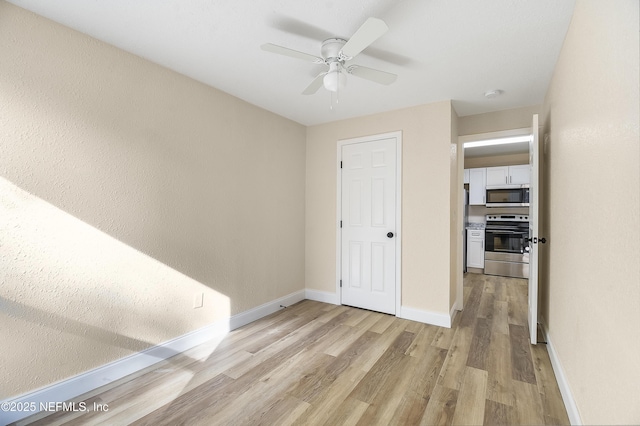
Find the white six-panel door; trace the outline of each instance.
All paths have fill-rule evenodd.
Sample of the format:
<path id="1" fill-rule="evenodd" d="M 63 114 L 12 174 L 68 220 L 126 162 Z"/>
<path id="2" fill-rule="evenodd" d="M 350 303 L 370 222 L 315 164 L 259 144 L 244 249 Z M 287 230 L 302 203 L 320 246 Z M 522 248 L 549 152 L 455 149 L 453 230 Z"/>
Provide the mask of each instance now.
<path id="1" fill-rule="evenodd" d="M 396 228 L 397 188 L 397 138 L 391 137 L 383 139 L 344 144 L 341 148 L 341 159 L 342 163 L 340 183 L 341 197 L 340 218 L 341 222 L 341 300 L 342 304 L 368 309 L 391 314 L 396 314 L 396 242 L 398 237 Z"/>

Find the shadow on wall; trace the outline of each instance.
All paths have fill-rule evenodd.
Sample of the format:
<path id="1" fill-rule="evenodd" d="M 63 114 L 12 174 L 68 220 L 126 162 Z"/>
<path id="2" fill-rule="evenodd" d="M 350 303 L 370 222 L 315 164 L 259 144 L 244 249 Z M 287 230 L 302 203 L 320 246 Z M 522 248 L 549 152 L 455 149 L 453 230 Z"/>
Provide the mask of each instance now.
<path id="1" fill-rule="evenodd" d="M 13 343 L 0 352 L 0 377 L 4 377 L 0 399 L 27 392 L 78 374 L 153 346 L 230 316 L 230 301 L 228 297 L 121 242 L 23 190 L 5 179 L 0 179 L 0 341 Z M 194 309 L 195 300 L 202 300 L 203 308 Z"/>

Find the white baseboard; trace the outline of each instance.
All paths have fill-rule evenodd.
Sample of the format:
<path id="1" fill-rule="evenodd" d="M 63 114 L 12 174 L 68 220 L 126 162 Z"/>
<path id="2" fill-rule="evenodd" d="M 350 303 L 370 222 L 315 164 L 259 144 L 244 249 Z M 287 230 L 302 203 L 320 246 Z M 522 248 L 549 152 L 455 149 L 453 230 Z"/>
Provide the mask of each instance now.
<path id="1" fill-rule="evenodd" d="M 282 309 L 280 305 L 287 306 L 304 300 L 306 291 L 302 290 L 257 307 L 198 329 L 145 350 L 120 359 L 73 377 L 18 397 L 0 401 L 0 406 L 5 402 L 16 408 L 23 407 L 24 411 L 8 411 L 0 410 L 0 426 L 21 420 L 40 411 L 41 403 L 45 405 L 52 402 L 65 402 L 105 385 L 113 382 L 213 339 L 222 339 L 228 332 Z"/>
<path id="2" fill-rule="evenodd" d="M 455 301 L 452 307 L 451 308 L 449 315 L 450 315 L 450 325 L 453 324 L 453 321 L 456 314 L 462 310 L 460 309 L 459 308 L 458 301 Z"/>
<path id="3" fill-rule="evenodd" d="M 307 289 L 305 292 L 305 298 L 310 300 L 332 304 L 336 305 L 340 305 L 340 298 L 337 293 L 333 293 L 315 290 L 311 290 Z"/>
<path id="4" fill-rule="evenodd" d="M 274 300 L 231 317 L 229 321 L 230 326 L 230 330 L 234 330 L 245 325 L 271 314 L 280 310 L 284 307 L 297 303 L 305 299 L 305 291 L 301 290 L 278 299 Z"/>
<path id="5" fill-rule="evenodd" d="M 400 312 L 397 316 L 401 318 L 415 321 L 447 328 L 451 328 L 452 318 L 455 313 L 455 304 L 450 314 L 446 314 L 412 308 L 402 306 Z"/>
<path id="6" fill-rule="evenodd" d="M 563 400 L 571 425 L 583 425 L 580 415 L 567 378 L 562 367 L 561 363 L 548 332 L 548 326 L 545 319 L 541 316 L 540 320 L 545 340 L 547 343 L 547 349 Z"/>

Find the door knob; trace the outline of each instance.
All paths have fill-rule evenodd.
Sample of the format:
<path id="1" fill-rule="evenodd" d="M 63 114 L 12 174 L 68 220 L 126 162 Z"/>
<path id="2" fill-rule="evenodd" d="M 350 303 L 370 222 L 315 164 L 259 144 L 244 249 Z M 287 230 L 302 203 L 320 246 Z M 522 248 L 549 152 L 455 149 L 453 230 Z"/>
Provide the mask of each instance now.
<path id="1" fill-rule="evenodd" d="M 538 239 L 537 237 L 532 238 L 534 239 L 528 238 L 527 240 L 528 242 L 532 242 L 535 244 L 539 242 L 539 243 L 544 244 L 546 243 L 546 238 L 542 237 Z"/>
<path id="2" fill-rule="evenodd" d="M 394 235 L 393 232 L 389 232 L 388 234 L 387 232 L 387 237 L 389 238 L 393 238 Z"/>

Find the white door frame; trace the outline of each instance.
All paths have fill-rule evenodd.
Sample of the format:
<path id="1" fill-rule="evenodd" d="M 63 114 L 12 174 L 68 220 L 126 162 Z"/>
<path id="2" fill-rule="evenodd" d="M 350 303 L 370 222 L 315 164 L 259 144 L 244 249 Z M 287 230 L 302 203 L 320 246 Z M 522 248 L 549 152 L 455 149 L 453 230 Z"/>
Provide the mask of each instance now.
<path id="1" fill-rule="evenodd" d="M 401 262 L 402 256 L 401 251 L 402 243 L 401 220 L 402 194 L 401 190 L 402 186 L 402 131 L 396 131 L 387 133 L 347 139 L 337 141 L 337 168 L 336 191 L 336 292 L 342 305 L 342 294 L 340 286 L 342 267 L 341 263 L 342 251 L 342 234 L 340 225 L 342 210 L 342 175 L 340 166 L 342 159 L 342 146 L 350 144 L 363 143 L 392 138 L 396 138 L 396 222 L 394 242 L 395 242 L 396 266 L 395 286 L 396 308 L 395 315 L 399 317 L 401 310 Z"/>
<path id="2" fill-rule="evenodd" d="M 530 187 L 529 238 L 533 239 L 530 245 L 530 255 L 528 289 L 528 322 L 530 334 L 530 343 L 533 345 L 537 344 L 537 332 L 539 313 L 538 299 L 539 293 L 539 256 L 540 252 L 538 244 L 540 231 L 539 226 L 539 214 L 540 210 L 539 199 L 540 190 L 539 179 L 540 164 L 539 139 L 539 115 L 534 113 L 532 121 L 532 127 L 529 152 L 530 166 L 530 178 L 531 182 Z"/>

